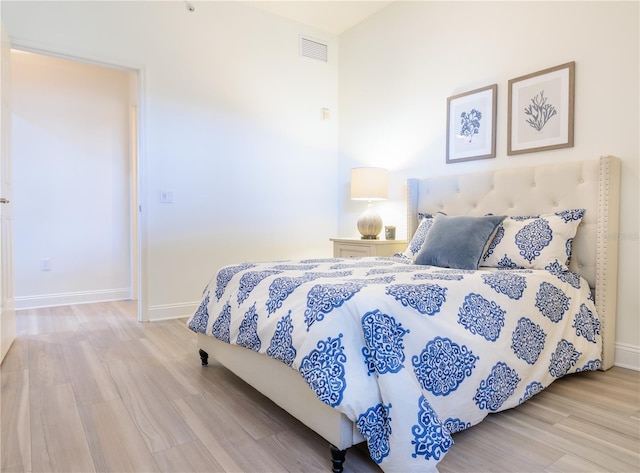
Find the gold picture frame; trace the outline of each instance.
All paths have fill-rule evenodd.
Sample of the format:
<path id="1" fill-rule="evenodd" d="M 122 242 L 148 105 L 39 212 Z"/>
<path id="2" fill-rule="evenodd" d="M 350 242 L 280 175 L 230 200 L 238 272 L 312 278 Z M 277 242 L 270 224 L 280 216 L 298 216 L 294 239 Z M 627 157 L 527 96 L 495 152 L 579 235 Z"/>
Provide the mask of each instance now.
<path id="1" fill-rule="evenodd" d="M 574 146 L 575 61 L 564 64 L 509 80 L 508 85 L 508 132 L 507 155 L 513 155 L 572 147 Z"/>

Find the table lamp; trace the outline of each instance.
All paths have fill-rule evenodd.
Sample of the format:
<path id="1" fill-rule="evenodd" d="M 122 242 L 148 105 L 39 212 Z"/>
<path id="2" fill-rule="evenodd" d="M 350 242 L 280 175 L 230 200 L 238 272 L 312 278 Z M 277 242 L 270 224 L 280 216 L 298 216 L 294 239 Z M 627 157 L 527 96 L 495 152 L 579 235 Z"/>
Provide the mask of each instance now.
<path id="1" fill-rule="evenodd" d="M 372 201 L 384 200 L 387 198 L 388 186 L 388 172 L 385 168 L 371 167 L 360 167 L 351 169 L 351 200 L 364 200 L 368 201 L 368 206 L 366 211 L 360 215 L 357 222 L 357 226 L 361 235 L 361 239 L 377 239 L 378 235 L 381 231 L 383 226 L 382 218 L 372 207 Z"/>

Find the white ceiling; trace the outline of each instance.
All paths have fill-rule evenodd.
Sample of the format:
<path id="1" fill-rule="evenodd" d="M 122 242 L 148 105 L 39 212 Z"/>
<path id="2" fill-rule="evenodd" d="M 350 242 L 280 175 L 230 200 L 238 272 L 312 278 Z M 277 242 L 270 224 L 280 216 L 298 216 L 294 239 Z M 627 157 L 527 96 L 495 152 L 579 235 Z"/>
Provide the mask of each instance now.
<path id="1" fill-rule="evenodd" d="M 255 7 L 292 20 L 335 34 L 340 34 L 391 3 L 394 0 L 353 0 L 349 1 L 335 0 L 288 0 L 282 1 L 259 0 L 245 2 Z"/>

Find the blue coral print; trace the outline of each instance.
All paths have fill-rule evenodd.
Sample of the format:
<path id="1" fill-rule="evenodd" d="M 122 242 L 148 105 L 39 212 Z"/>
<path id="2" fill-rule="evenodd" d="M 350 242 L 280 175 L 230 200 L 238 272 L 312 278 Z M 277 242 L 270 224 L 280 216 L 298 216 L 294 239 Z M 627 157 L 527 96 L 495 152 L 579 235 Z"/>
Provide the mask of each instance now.
<path id="1" fill-rule="evenodd" d="M 255 303 L 246 312 L 239 328 L 239 333 L 237 337 L 236 344 L 255 351 L 258 352 L 261 346 L 261 342 L 258 336 L 257 327 L 258 316 Z"/>
<path id="2" fill-rule="evenodd" d="M 390 425 L 391 421 L 390 413 L 391 405 L 379 404 L 370 408 L 358 417 L 356 424 L 360 432 L 367 441 L 369 451 L 371 457 L 376 463 L 380 464 L 384 458 L 388 456 L 390 452 L 390 448 L 389 441 L 392 430 Z"/>
<path id="3" fill-rule="evenodd" d="M 596 343 L 596 336 L 600 334 L 601 325 L 599 320 L 587 306 L 583 302 L 579 308 L 579 313 L 575 315 L 574 323 L 571 327 L 576 329 L 576 334 L 585 338 L 592 343 Z"/>
<path id="4" fill-rule="evenodd" d="M 438 418 L 436 413 L 432 408 L 424 396 L 420 396 L 418 403 L 418 423 L 412 427 L 412 433 L 415 438 L 411 442 L 414 447 L 413 457 L 423 456 L 427 459 L 433 459 L 438 460 L 450 449 L 453 444 L 453 440 L 449 432 L 441 423 Z"/>
<path id="5" fill-rule="evenodd" d="M 230 343 L 230 332 L 231 310 L 230 302 L 226 302 L 216 320 L 213 325 L 212 330 L 212 335 L 216 338 L 226 343 Z"/>
<path id="6" fill-rule="evenodd" d="M 270 357 L 281 361 L 287 365 L 291 366 L 296 356 L 297 352 L 293 344 L 292 334 L 294 329 L 291 317 L 291 310 L 282 319 L 278 321 L 276 330 L 271 340 L 269 347 L 266 352 Z"/>
<path id="7" fill-rule="evenodd" d="M 505 362 L 498 362 L 492 369 L 491 373 L 486 379 L 481 381 L 474 397 L 474 400 L 480 409 L 486 409 L 493 412 L 497 411 L 502 405 L 514 392 L 521 379 L 515 369 L 510 368 Z"/>
<path id="8" fill-rule="evenodd" d="M 520 255 L 530 263 L 539 256 L 544 248 L 549 245 L 553 237 L 551 228 L 546 220 L 542 218 L 539 218 L 526 225 L 516 233 L 515 238 L 516 245 L 520 250 Z"/>
<path id="9" fill-rule="evenodd" d="M 558 342 L 555 352 L 551 355 L 551 362 L 549 368 L 549 373 L 553 376 L 557 378 L 561 377 L 567 374 L 576 363 L 582 352 L 577 351 L 572 343 L 564 339 Z"/>
<path id="10" fill-rule="evenodd" d="M 546 317 L 554 322 L 558 322 L 562 319 L 564 314 L 568 309 L 571 298 L 565 295 L 565 293 L 560 289 L 547 282 L 542 282 L 536 296 L 536 300 L 535 307 Z"/>
<path id="11" fill-rule="evenodd" d="M 341 306 L 346 301 L 350 299 L 366 285 L 362 282 L 349 282 L 340 284 L 320 284 L 313 286 L 307 295 L 307 308 L 304 312 L 304 319 L 308 330 L 315 322 L 324 320 L 324 316 L 336 308 Z"/>
<path id="12" fill-rule="evenodd" d="M 197 332 L 204 334 L 206 333 L 206 329 L 208 322 L 209 316 L 207 307 L 210 299 L 210 294 L 211 293 L 207 292 L 200 305 L 193 317 L 190 321 L 188 326 L 192 331 Z"/>
<path id="13" fill-rule="evenodd" d="M 456 390 L 466 377 L 470 376 L 479 357 L 474 355 L 466 346 L 457 344 L 448 338 L 437 337 L 426 344 L 425 349 L 417 356 L 412 356 L 412 362 L 415 374 L 422 387 L 437 396 L 445 396 Z"/>
<path id="14" fill-rule="evenodd" d="M 476 109 L 472 109 L 469 112 L 463 111 L 460 116 L 460 126 L 461 124 L 460 134 L 457 136 L 464 138 L 470 144 L 474 135 L 479 134 L 480 130 L 481 123 L 482 113 Z"/>
<path id="15" fill-rule="evenodd" d="M 391 295 L 405 306 L 411 307 L 422 314 L 429 315 L 433 315 L 439 312 L 442 305 L 446 300 L 446 296 L 447 288 L 434 284 L 401 284 L 391 285 L 386 288 L 386 294 Z"/>
<path id="16" fill-rule="evenodd" d="M 471 293 L 466 296 L 462 305 L 459 310 L 458 318 L 458 322 L 473 334 L 479 334 L 489 341 L 495 341 L 499 337 L 501 329 L 504 325 L 504 316 L 506 312 L 497 304 L 493 301 L 488 300 L 476 293 Z"/>
<path id="17" fill-rule="evenodd" d="M 405 329 L 392 316 L 382 313 L 378 309 L 364 314 L 361 321 L 366 346 L 361 349 L 367 366 L 369 375 L 374 373 L 378 376 L 387 373 L 396 373 L 402 369 L 405 358 L 403 338 L 409 331 Z"/>
<path id="18" fill-rule="evenodd" d="M 511 347 L 517 357 L 523 360 L 529 364 L 534 364 L 537 360 L 544 347 L 546 335 L 542 328 L 527 318 L 520 318 L 512 336 L 512 342 Z"/>
<path id="19" fill-rule="evenodd" d="M 329 338 L 325 341 L 320 339 L 317 344 L 317 349 L 312 350 L 308 355 L 303 358 L 300 364 L 299 371 L 308 384 L 315 392 L 318 399 L 332 407 L 339 405 L 342 401 L 344 390 L 346 389 L 345 370 L 345 365 L 347 358 L 343 351 L 343 347 L 341 343 L 342 333 L 335 338 Z"/>
<path id="20" fill-rule="evenodd" d="M 511 272 L 493 272 L 493 273 L 482 275 L 483 282 L 493 288 L 498 293 L 505 294 L 510 298 L 516 300 L 521 298 L 527 286 L 525 277 Z"/>

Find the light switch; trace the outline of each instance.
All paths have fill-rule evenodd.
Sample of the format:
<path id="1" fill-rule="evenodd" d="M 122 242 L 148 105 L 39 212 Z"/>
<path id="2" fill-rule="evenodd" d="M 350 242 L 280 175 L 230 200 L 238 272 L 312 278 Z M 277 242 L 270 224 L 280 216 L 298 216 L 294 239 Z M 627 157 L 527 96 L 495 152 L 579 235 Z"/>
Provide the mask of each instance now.
<path id="1" fill-rule="evenodd" d="M 160 190 L 160 203 L 173 203 L 174 201 L 174 194 L 172 190 L 168 190 L 164 189 L 165 190 Z"/>

